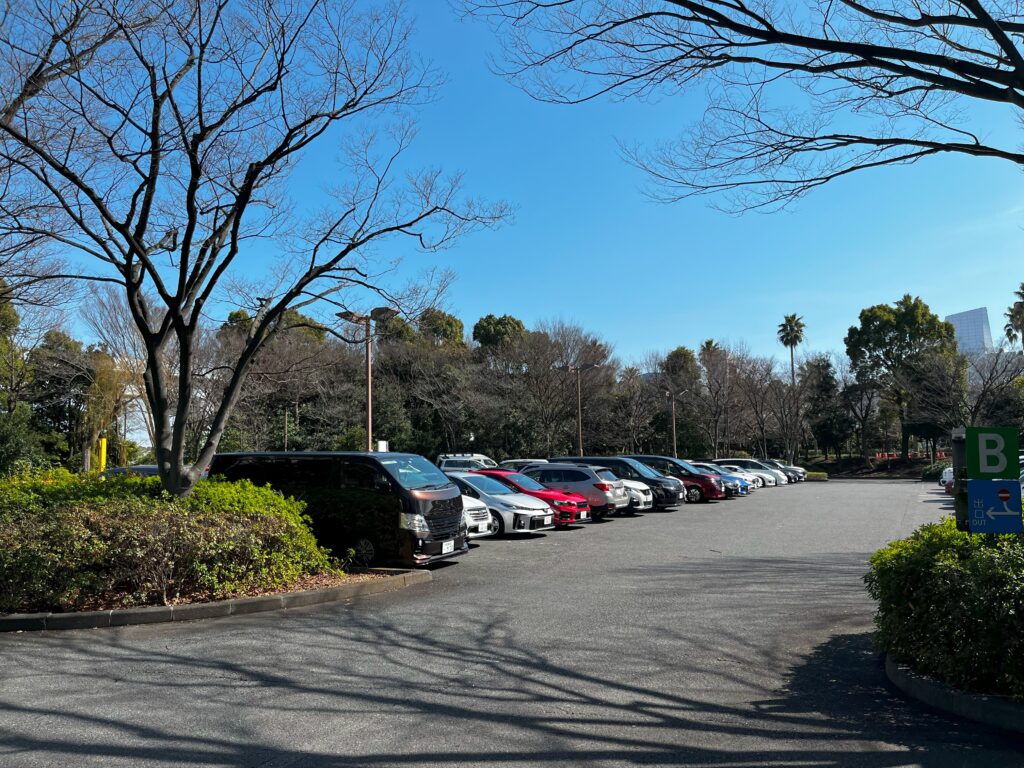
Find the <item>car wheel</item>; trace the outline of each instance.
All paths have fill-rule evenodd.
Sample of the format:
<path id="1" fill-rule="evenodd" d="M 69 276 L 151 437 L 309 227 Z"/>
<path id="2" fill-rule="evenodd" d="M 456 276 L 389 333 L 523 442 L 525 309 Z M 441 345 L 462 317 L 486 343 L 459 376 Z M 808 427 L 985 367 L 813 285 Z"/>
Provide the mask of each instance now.
<path id="1" fill-rule="evenodd" d="M 490 513 L 491 517 L 491 526 L 495 536 L 502 536 L 504 533 L 504 521 L 502 516 L 491 509 Z"/>
<path id="2" fill-rule="evenodd" d="M 686 494 L 688 503 L 698 503 L 704 500 L 704 495 L 701 488 L 692 486 L 687 489 Z"/>
<path id="3" fill-rule="evenodd" d="M 368 568 L 376 561 L 377 553 L 374 543 L 369 538 L 361 537 L 354 542 L 352 548 L 353 552 L 352 563 L 357 567 Z"/>
<path id="4" fill-rule="evenodd" d="M 605 507 L 596 508 L 592 507 L 592 517 L 593 521 L 601 521 L 605 517 L 607 513 Z"/>

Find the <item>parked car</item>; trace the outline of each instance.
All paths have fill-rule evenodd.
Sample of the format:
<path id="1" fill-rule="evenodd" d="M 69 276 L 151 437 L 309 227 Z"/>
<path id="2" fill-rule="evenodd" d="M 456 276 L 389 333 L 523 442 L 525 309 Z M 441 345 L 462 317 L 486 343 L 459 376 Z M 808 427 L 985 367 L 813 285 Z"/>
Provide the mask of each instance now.
<path id="1" fill-rule="evenodd" d="M 487 505 L 480 500 L 472 496 L 462 494 L 464 521 L 467 527 L 467 535 L 469 539 L 474 539 L 493 535 L 496 529 Z"/>
<path id="2" fill-rule="evenodd" d="M 478 469 L 485 469 L 497 467 L 497 463 L 485 455 L 481 454 L 467 453 L 457 453 L 455 454 L 443 454 L 439 455 L 437 464 L 440 469 L 446 472 L 450 470 L 467 471 Z"/>
<path id="3" fill-rule="evenodd" d="M 707 473 L 720 478 L 724 484 L 727 496 L 731 497 L 738 496 L 747 495 L 750 488 L 750 484 L 742 478 L 729 472 L 716 464 L 704 462 L 697 462 L 689 461 L 691 465 Z"/>
<path id="4" fill-rule="evenodd" d="M 806 470 L 796 466 L 786 464 L 778 460 L 770 459 L 762 459 L 758 460 L 770 468 L 779 470 L 785 474 L 788 482 L 792 483 L 803 482 L 806 478 Z"/>
<path id="5" fill-rule="evenodd" d="M 511 459 L 500 462 L 499 468 L 519 471 L 527 466 L 540 463 L 547 463 L 547 459 Z"/>
<path id="6" fill-rule="evenodd" d="M 546 462 L 524 468 L 522 473 L 536 480 L 548 488 L 561 491 L 578 493 L 586 498 L 590 506 L 592 518 L 599 521 L 607 514 L 612 514 L 629 506 L 629 494 L 621 480 L 611 470 L 586 465 L 570 463 Z"/>
<path id="7" fill-rule="evenodd" d="M 105 477 L 125 475 L 135 475 L 145 477 L 155 476 L 159 475 L 159 467 L 156 465 L 133 465 L 129 466 L 107 468 L 101 475 Z"/>
<path id="8" fill-rule="evenodd" d="M 722 466 L 731 465 L 759 473 L 768 472 L 775 480 L 777 485 L 784 485 L 789 483 L 786 474 L 757 460 L 752 459 L 734 458 L 716 459 L 715 463 Z"/>
<path id="9" fill-rule="evenodd" d="M 610 469 L 620 480 L 630 480 L 645 484 L 653 493 L 654 507 L 662 509 L 676 506 L 685 499 L 684 487 L 678 479 L 667 475 L 633 458 L 622 456 L 585 456 L 580 458 L 562 457 L 552 460 L 570 463 L 578 462 Z"/>
<path id="10" fill-rule="evenodd" d="M 590 520 L 590 507 L 586 497 L 574 492 L 564 492 L 547 488 L 536 480 L 521 473 L 500 469 L 477 470 L 476 473 L 495 478 L 516 491 L 546 502 L 555 513 L 555 525 L 564 526 Z"/>
<path id="11" fill-rule="evenodd" d="M 725 488 L 720 478 L 710 476 L 702 472 L 685 461 L 677 458 L 657 455 L 631 455 L 630 457 L 656 470 L 661 473 L 679 480 L 683 484 L 686 502 L 693 503 L 727 498 Z"/>
<path id="12" fill-rule="evenodd" d="M 649 487 L 644 483 L 632 480 L 622 479 L 630 498 L 629 506 L 625 509 L 631 514 L 637 512 L 649 510 L 654 507 L 654 500 L 653 493 Z"/>
<path id="13" fill-rule="evenodd" d="M 320 544 L 343 556 L 351 548 L 355 553 L 355 563 L 365 566 L 378 562 L 396 561 L 409 566 L 419 566 L 460 555 L 469 550 L 460 491 L 432 462 L 419 455 L 403 453 L 312 452 L 278 452 L 217 454 L 211 463 L 208 475 L 232 480 L 247 479 L 258 485 L 268 484 L 283 493 L 305 501 L 315 535 Z"/>
<path id="14" fill-rule="evenodd" d="M 948 467 L 944 469 L 938 482 L 939 486 L 945 487 L 947 483 L 952 483 L 954 479 L 954 471 L 953 467 Z M 1024 474 L 1022 474 L 1022 478 L 1024 478 Z"/>
<path id="15" fill-rule="evenodd" d="M 464 494 L 478 499 L 487 506 L 493 522 L 492 526 L 496 535 L 516 533 L 530 533 L 554 529 L 554 513 L 551 507 L 545 502 L 514 490 L 508 486 L 492 477 L 474 472 L 452 472 L 448 476 Z"/>
<path id="16" fill-rule="evenodd" d="M 775 474 L 768 471 L 768 469 L 757 471 L 742 468 L 736 465 L 723 462 L 717 464 L 728 471 L 732 472 L 740 476 L 747 476 L 752 478 L 756 481 L 757 487 L 775 487 L 777 483 Z"/>

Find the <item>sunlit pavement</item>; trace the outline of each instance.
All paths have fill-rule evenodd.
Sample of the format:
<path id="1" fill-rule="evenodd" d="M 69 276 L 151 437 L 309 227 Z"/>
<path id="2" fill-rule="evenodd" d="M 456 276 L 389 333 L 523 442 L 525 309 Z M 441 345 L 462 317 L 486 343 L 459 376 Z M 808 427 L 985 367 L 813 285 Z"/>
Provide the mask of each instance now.
<path id="1" fill-rule="evenodd" d="M 197 623 L 0 637 L 0 766 L 449 766 L 1001 766 L 1024 765 L 1024 744 L 982 727 L 928 712 L 890 689 L 870 637 L 872 608 L 861 581 L 870 552 L 944 512 L 949 501 L 930 483 L 859 481 L 766 489 L 747 499 L 697 505 L 523 539 L 485 540 L 457 563 L 435 569 L 433 583 L 344 605 Z"/>

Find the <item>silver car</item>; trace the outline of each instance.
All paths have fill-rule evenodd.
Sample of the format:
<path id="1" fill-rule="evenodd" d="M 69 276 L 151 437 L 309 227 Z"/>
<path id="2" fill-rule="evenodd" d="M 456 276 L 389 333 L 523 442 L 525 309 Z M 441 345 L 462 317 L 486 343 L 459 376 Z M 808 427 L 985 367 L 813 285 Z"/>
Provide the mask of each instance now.
<path id="1" fill-rule="evenodd" d="M 520 471 L 550 489 L 581 494 L 586 498 L 591 507 L 593 519 L 599 521 L 605 514 L 613 514 L 628 507 L 630 503 L 629 494 L 622 481 L 614 473 L 607 469 L 587 465 L 563 463 L 545 463 L 526 467 Z"/>
<path id="2" fill-rule="evenodd" d="M 471 472 L 453 472 L 446 475 L 453 481 L 463 494 L 478 499 L 486 505 L 492 520 L 492 530 L 496 536 L 515 533 L 529 533 L 554 529 L 554 510 L 544 501 L 515 491 L 492 477 Z"/>

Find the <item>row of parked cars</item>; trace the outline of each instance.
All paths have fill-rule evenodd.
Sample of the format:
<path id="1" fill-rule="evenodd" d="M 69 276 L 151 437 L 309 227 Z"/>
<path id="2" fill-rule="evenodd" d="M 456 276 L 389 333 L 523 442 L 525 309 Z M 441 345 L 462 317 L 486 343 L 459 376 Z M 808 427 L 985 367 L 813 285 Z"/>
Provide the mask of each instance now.
<path id="1" fill-rule="evenodd" d="M 696 503 L 747 495 L 757 489 L 801 481 L 807 475 L 802 469 L 777 462 L 739 458 L 692 462 L 658 455 L 588 456 L 558 456 L 545 459 L 517 459 L 499 463 L 479 454 L 452 454 L 441 456 L 436 464 L 420 455 L 402 453 L 331 452 L 250 452 L 217 454 L 207 470 L 211 479 L 248 480 L 305 501 L 314 533 L 321 544 L 361 566 L 388 563 L 418 566 L 466 553 L 471 538 L 543 531 L 600 520 L 609 515 L 627 515 L 652 509 L 670 509 L 682 503 Z"/>

